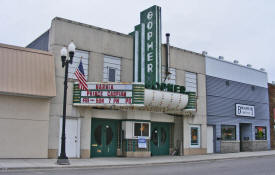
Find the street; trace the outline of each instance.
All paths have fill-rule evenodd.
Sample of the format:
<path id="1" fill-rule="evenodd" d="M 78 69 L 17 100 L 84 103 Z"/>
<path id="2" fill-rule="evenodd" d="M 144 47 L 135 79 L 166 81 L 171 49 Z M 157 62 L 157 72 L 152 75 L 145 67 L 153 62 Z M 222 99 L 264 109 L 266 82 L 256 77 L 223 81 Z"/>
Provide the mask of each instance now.
<path id="1" fill-rule="evenodd" d="M 141 175 L 139 174 L 148 175 L 177 175 L 181 174 L 188 175 L 248 175 L 275 175 L 275 168 L 274 164 L 275 160 L 275 156 L 266 156 L 264 157 L 257 157 L 236 159 L 232 159 L 212 161 L 208 161 L 187 163 L 175 163 L 167 164 L 151 165 L 143 166 L 119 167 L 97 168 L 68 169 L 62 169 L 40 170 L 24 170 L 16 171 L 0 172 L 1 175 L 31 175 L 29 174 L 38 175 L 44 175 L 48 174 L 57 175 L 117 175 Z"/>

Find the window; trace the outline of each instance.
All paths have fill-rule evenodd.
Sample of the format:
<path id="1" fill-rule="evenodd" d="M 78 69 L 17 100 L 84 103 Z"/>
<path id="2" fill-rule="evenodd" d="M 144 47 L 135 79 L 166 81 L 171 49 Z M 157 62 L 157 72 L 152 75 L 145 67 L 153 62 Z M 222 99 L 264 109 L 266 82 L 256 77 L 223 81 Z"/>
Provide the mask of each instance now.
<path id="1" fill-rule="evenodd" d="M 103 81 L 106 82 L 120 82 L 120 78 L 121 64 L 121 60 L 120 58 L 111 56 L 106 56 L 105 54 L 104 59 L 104 64 L 103 77 Z"/>
<path id="2" fill-rule="evenodd" d="M 266 127 L 258 126 L 256 126 L 255 129 L 255 139 L 258 140 L 266 140 Z"/>
<path id="3" fill-rule="evenodd" d="M 149 132 L 150 134 L 149 129 L 149 123 L 137 122 L 135 122 L 134 125 L 134 136 L 144 136 L 149 137 Z"/>
<path id="4" fill-rule="evenodd" d="M 68 78 L 71 78 L 77 80 L 76 75 L 75 77 L 74 73 L 78 67 L 80 62 L 80 59 L 82 59 L 82 61 L 84 72 L 86 79 L 87 81 L 88 79 L 88 55 L 89 55 L 87 51 L 76 50 L 73 58 L 73 63 L 71 64 L 69 64 L 68 71 Z"/>
<path id="5" fill-rule="evenodd" d="M 102 126 L 100 125 L 95 129 L 94 134 L 95 140 L 98 145 L 101 145 L 101 136 L 102 132 L 101 134 L 102 128 Z"/>
<path id="6" fill-rule="evenodd" d="M 109 145 L 111 143 L 113 136 L 112 128 L 111 127 L 107 125 L 106 128 L 106 145 Z"/>
<path id="7" fill-rule="evenodd" d="M 154 129 L 152 133 L 152 138 L 151 139 L 153 143 L 153 144 L 157 146 L 158 144 L 158 130 L 156 129 Z"/>
<path id="8" fill-rule="evenodd" d="M 201 147 L 200 146 L 200 126 L 195 125 L 191 125 L 190 128 L 190 134 L 191 138 L 190 147 L 197 148 Z"/>
<path id="9" fill-rule="evenodd" d="M 236 140 L 236 126 L 223 125 L 222 124 L 221 129 L 222 140 Z"/>
<path id="10" fill-rule="evenodd" d="M 165 144 L 166 140 L 167 137 L 166 132 L 164 128 L 161 128 L 161 144 Z"/>
<path id="11" fill-rule="evenodd" d="M 185 72 L 185 82 L 186 92 L 197 92 L 197 77 L 196 73 L 189 72 Z"/>
<path id="12" fill-rule="evenodd" d="M 115 72 L 116 72 L 114 68 L 109 68 L 109 76 L 108 81 L 113 82 L 115 82 Z"/>
<path id="13" fill-rule="evenodd" d="M 165 82 L 167 84 L 176 84 L 176 69 L 174 68 L 169 68 L 169 71 L 170 73 L 167 77 L 166 79 L 166 74 L 165 70 L 166 72 L 166 67 L 164 66 L 162 66 L 162 82 Z"/>

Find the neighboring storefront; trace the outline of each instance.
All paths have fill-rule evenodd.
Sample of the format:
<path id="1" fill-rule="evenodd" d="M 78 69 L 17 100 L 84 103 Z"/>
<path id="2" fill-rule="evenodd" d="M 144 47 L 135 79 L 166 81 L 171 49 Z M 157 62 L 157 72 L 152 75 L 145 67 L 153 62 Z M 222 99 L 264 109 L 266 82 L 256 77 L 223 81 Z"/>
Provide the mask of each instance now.
<path id="1" fill-rule="evenodd" d="M 271 85 L 269 82 L 268 86 L 269 100 L 269 104 L 270 120 L 270 135 L 271 149 L 275 149 L 275 83 L 274 81 Z"/>
<path id="2" fill-rule="evenodd" d="M 223 57 L 215 58 L 206 56 L 206 77 L 207 111 L 208 137 L 207 135 L 208 148 L 208 152 L 219 152 L 223 153 L 230 152 L 248 151 L 265 150 L 270 149 L 269 108 L 267 82 L 267 74 L 263 69 L 259 70 L 252 68 L 251 65 L 243 66 L 234 61 L 234 63 L 223 60 Z"/>
<path id="3" fill-rule="evenodd" d="M 173 155 L 206 154 L 206 132 L 207 128 L 206 115 L 205 58 L 200 54 L 177 48 L 161 43 L 161 20 L 160 7 L 154 6 L 141 13 L 141 24 L 135 27 L 135 31 L 128 35 L 60 18 L 53 18 L 50 29 L 30 44 L 28 47 L 46 50 L 54 54 L 55 62 L 57 96 L 50 101 L 49 148 L 48 152 L 50 158 L 56 158 L 59 154 L 63 93 L 64 71 L 61 66 L 60 53 L 61 48 L 72 40 L 77 48 L 73 62 L 69 69 L 66 132 L 66 152 L 69 157 L 82 158 L 113 156 L 144 157 L 159 155 Z M 79 90 L 77 81 L 73 74 L 80 61 L 82 59 L 85 74 L 88 81 L 88 92 Z"/>
<path id="4" fill-rule="evenodd" d="M 2 44 L 0 44 L 0 125 L 0 158 L 48 158 L 48 137 L 50 102 L 51 98 L 56 95 L 54 65 L 54 57 L 48 52 L 14 46 Z"/>

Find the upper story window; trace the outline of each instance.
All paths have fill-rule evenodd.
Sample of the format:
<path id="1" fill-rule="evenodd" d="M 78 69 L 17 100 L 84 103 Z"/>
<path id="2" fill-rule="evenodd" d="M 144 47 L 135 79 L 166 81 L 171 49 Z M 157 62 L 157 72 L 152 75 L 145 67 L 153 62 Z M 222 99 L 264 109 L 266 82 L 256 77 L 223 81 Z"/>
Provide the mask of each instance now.
<path id="1" fill-rule="evenodd" d="M 69 64 L 68 74 L 68 78 L 74 79 L 77 80 L 76 76 L 74 74 L 75 71 L 79 65 L 80 61 L 81 58 L 82 60 L 82 62 L 83 66 L 86 79 L 87 81 L 88 79 L 88 61 L 89 53 L 87 51 L 77 50 L 76 50 L 74 55 L 73 62 L 72 64 Z"/>
<path id="2" fill-rule="evenodd" d="M 104 63 L 103 80 L 105 82 L 120 82 L 120 76 L 121 66 L 121 62 L 120 58 L 111 56 L 106 56 L 105 54 L 104 59 Z"/>
<path id="3" fill-rule="evenodd" d="M 116 80 L 115 77 L 116 71 L 117 70 L 113 68 L 109 68 L 109 74 L 108 81 L 113 82 L 117 81 Z"/>
<path id="4" fill-rule="evenodd" d="M 169 68 L 169 73 L 170 73 L 166 78 L 165 68 L 166 70 L 165 66 L 162 66 L 162 82 L 166 83 L 167 84 L 176 84 L 176 69 L 174 68 Z"/>
<path id="5" fill-rule="evenodd" d="M 185 72 L 185 82 L 186 92 L 197 92 L 197 74 L 195 73 L 189 72 Z"/>

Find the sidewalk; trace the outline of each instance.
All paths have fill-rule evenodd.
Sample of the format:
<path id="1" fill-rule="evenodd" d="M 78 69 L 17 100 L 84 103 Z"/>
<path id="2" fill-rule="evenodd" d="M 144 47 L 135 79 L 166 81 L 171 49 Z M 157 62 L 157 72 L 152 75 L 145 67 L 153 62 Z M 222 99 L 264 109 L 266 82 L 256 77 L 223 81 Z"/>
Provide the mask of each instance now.
<path id="1" fill-rule="evenodd" d="M 118 166 L 123 166 L 146 165 L 160 164 L 173 163 L 183 163 L 203 161 L 230 159 L 242 158 L 251 157 L 258 157 L 271 155 L 275 155 L 275 150 L 269 150 L 271 151 L 249 152 L 234 153 L 220 154 L 202 155 L 186 156 L 157 156 L 149 158 L 127 158 L 123 157 L 105 158 L 80 159 L 70 159 L 70 165 L 56 165 L 56 159 L 0 159 L 0 171 L 16 170 L 31 169 L 46 169 L 69 168 L 106 168 Z"/>

